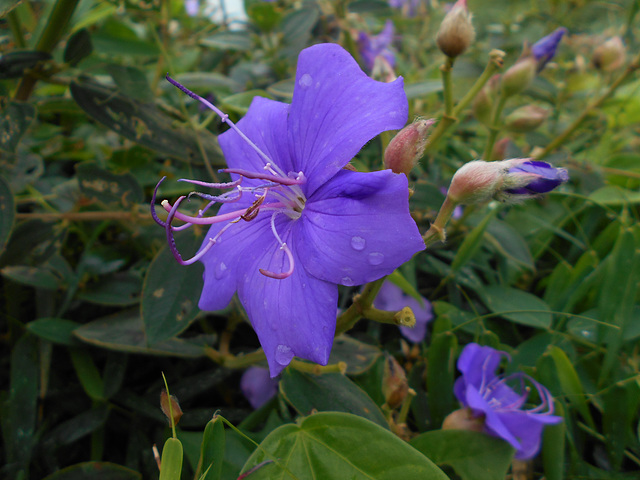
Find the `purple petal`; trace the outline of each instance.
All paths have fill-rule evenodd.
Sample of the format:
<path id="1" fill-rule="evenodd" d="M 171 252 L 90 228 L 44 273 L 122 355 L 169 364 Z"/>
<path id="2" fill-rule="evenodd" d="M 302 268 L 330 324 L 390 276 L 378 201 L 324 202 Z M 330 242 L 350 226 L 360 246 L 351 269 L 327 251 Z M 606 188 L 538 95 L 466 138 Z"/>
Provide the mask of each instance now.
<path id="1" fill-rule="evenodd" d="M 329 282 L 345 285 L 359 285 L 392 273 L 397 267 L 410 259 L 415 253 L 424 249 L 424 243 L 414 221 L 409 214 L 406 176 L 395 174 L 388 170 L 369 173 L 361 173 L 342 170 L 310 198 L 303 212 L 301 237 L 296 245 L 305 269 L 312 275 Z"/>
<path id="2" fill-rule="evenodd" d="M 521 445 L 519 441 L 513 434 L 509 428 L 505 425 L 502 419 L 503 415 L 493 410 L 491 406 L 474 387 L 468 386 L 465 393 L 466 402 L 469 407 L 477 414 L 481 413 L 485 415 L 485 427 L 488 433 L 494 436 L 500 437 L 510 443 L 515 449 L 519 449 Z"/>
<path id="3" fill-rule="evenodd" d="M 524 460 L 532 458 L 538 453 L 541 445 L 543 428 L 547 424 L 553 424 L 562 421 L 561 417 L 549 415 L 540 415 L 530 414 L 520 411 L 501 413 L 500 415 L 501 423 L 511 432 L 518 437 L 520 446 L 516 450 L 515 459 Z"/>
<path id="4" fill-rule="evenodd" d="M 254 97 L 247 113 L 237 124 L 238 128 L 255 144 L 278 166 L 286 173 L 294 170 L 292 161 L 290 157 L 287 135 L 287 121 L 290 105 L 260 97 Z M 230 129 L 218 137 L 228 166 L 232 168 L 238 168 L 255 172 L 262 172 L 266 162 L 251 146 L 234 131 Z M 246 186 L 265 182 L 258 180 L 247 180 L 242 184 Z"/>
<path id="5" fill-rule="evenodd" d="M 278 390 L 278 381 L 271 378 L 268 370 L 264 368 L 254 366 L 247 369 L 243 374 L 240 381 L 240 387 L 243 394 L 255 410 L 260 407 L 277 394 Z"/>
<path id="6" fill-rule="evenodd" d="M 368 141 L 383 131 L 402 128 L 407 121 L 408 107 L 402 78 L 387 84 L 373 80 L 363 72 L 352 57 L 338 44 L 319 44 L 303 50 L 299 56 L 295 86 L 289 119 L 289 139 L 295 167 L 293 171 L 303 171 L 308 181 L 305 192 L 308 196 L 342 169 Z"/>
<path id="7" fill-rule="evenodd" d="M 509 193 L 534 195 L 551 191 L 563 183 L 567 182 L 569 178 L 567 170 L 560 168 L 556 168 L 551 165 L 544 162 L 536 161 L 528 161 L 509 169 L 509 174 L 516 174 L 520 173 L 527 174 L 531 174 L 539 176 L 524 187 L 509 190 Z"/>
<path id="8" fill-rule="evenodd" d="M 267 277 L 259 272 L 260 268 L 274 272 L 283 272 L 289 270 L 288 259 L 275 240 L 269 224 L 264 222 L 254 226 L 251 232 L 255 237 L 254 245 L 244 251 L 244 257 L 240 259 L 238 270 L 244 274 L 239 279 L 238 295 L 258 336 L 268 361 L 272 378 L 277 376 L 289 363 L 295 355 L 323 365 L 327 364 L 335 333 L 338 286 L 310 276 L 303 266 L 300 256 L 300 245 L 296 240 L 299 236 L 296 231 L 301 225 L 281 215 L 275 221 L 276 228 L 283 241 L 290 245 L 296 266 L 291 276 L 281 280 Z"/>
<path id="9" fill-rule="evenodd" d="M 505 352 L 499 351 L 487 346 L 481 346 L 475 343 L 469 343 L 463 350 L 458 360 L 457 366 L 458 370 L 462 373 L 468 385 L 473 385 L 477 388 L 492 381 L 496 376 L 495 372 L 504 356 L 509 357 Z"/>
<path id="10" fill-rule="evenodd" d="M 423 341 L 426 335 L 428 322 L 433 319 L 433 314 L 431 305 L 429 301 L 423 297 L 422 304 L 412 297 L 406 294 L 396 285 L 387 280 L 382 286 L 374 302 L 375 307 L 383 310 L 396 311 L 400 310 L 405 307 L 411 308 L 416 319 L 416 323 L 413 328 L 407 327 L 399 327 L 401 334 L 411 342 L 416 343 Z"/>

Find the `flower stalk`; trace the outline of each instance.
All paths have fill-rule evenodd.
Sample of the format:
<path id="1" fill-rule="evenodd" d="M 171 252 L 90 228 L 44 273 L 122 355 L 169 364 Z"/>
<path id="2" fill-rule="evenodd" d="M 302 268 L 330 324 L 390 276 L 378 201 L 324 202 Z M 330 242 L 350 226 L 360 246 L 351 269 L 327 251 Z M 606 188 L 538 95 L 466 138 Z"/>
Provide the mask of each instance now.
<path id="1" fill-rule="evenodd" d="M 340 315 L 338 315 L 335 336 L 337 336 L 351 329 L 363 315 L 364 311 L 371 308 L 374 301 L 386 277 L 384 277 L 366 284 L 361 294 L 355 296 L 352 305 Z"/>

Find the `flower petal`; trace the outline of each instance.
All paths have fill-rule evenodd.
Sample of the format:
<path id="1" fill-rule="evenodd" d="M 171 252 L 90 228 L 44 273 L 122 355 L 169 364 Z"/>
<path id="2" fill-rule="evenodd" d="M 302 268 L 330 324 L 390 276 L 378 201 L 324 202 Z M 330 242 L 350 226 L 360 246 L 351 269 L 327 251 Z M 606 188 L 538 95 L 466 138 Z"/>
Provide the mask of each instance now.
<path id="1" fill-rule="evenodd" d="M 509 357 L 506 352 L 498 351 L 490 347 L 485 346 L 481 346 L 475 343 L 469 343 L 463 350 L 458 360 L 457 366 L 458 370 L 462 373 L 467 385 L 472 385 L 479 389 L 482 384 L 490 383 L 496 376 L 495 372 L 499 365 L 503 356 Z"/>
<path id="2" fill-rule="evenodd" d="M 268 370 L 264 368 L 256 366 L 252 366 L 245 371 L 240 380 L 240 387 L 243 394 L 255 410 L 260 407 L 277 394 L 278 390 L 278 381 L 271 378 Z"/>
<path id="3" fill-rule="evenodd" d="M 560 417 L 549 415 L 541 415 L 529 414 L 521 411 L 505 412 L 500 415 L 501 422 L 509 431 L 514 433 L 518 438 L 520 445 L 515 455 L 515 459 L 524 460 L 533 458 L 538 452 L 541 445 L 543 428 L 547 424 L 557 423 L 562 420 Z"/>
<path id="4" fill-rule="evenodd" d="M 291 241 L 292 231 L 299 225 L 280 214 L 275 223 L 276 228 L 283 241 L 291 248 L 296 266 L 289 277 L 282 279 L 270 278 L 260 273 L 259 268 L 278 273 L 289 270 L 288 259 L 275 240 L 269 226 L 260 225 L 251 229 L 256 235 L 255 245 L 246 251 L 238 266 L 243 275 L 239 279 L 238 295 L 258 336 L 268 361 L 271 375 L 275 377 L 286 367 L 295 355 L 323 365 L 327 364 L 335 333 L 338 286 L 310 276 L 301 264 L 298 245 Z"/>
<path id="5" fill-rule="evenodd" d="M 287 120 L 290 105 L 261 97 L 254 97 L 247 113 L 236 125 L 260 150 L 267 155 L 274 164 L 278 166 L 286 173 L 294 170 L 290 156 L 287 138 Z M 218 137 L 219 141 L 229 168 L 239 168 L 255 172 L 262 172 L 266 162 L 236 131 L 230 129 Z M 245 185 L 264 183 L 260 180 L 245 180 Z"/>
<path id="6" fill-rule="evenodd" d="M 407 182 L 406 176 L 395 174 L 388 170 L 369 173 L 361 173 L 342 170 L 308 200 L 302 218 L 301 238 L 296 238 L 296 247 L 306 270 L 312 275 L 323 280 L 344 285 L 359 285 L 392 273 L 394 269 L 410 259 L 415 253 L 426 248 L 416 225 L 409 213 Z"/>
<path id="7" fill-rule="evenodd" d="M 319 44 L 303 50 L 299 57 L 294 92 L 289 119 L 289 139 L 295 167 L 293 171 L 303 171 L 308 181 L 305 193 L 309 196 L 348 163 L 369 140 L 384 131 L 403 127 L 407 121 L 408 107 L 402 78 L 387 84 L 373 80 L 364 73 L 348 52 L 337 44 Z"/>

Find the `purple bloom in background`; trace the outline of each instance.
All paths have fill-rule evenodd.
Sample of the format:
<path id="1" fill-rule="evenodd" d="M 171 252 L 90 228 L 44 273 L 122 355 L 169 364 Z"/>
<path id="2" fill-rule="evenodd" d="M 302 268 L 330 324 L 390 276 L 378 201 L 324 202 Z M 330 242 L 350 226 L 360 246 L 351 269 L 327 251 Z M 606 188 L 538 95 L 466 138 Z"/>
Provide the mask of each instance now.
<path id="1" fill-rule="evenodd" d="M 522 372 L 506 376 L 495 374 L 503 357 L 509 358 L 508 353 L 472 343 L 466 346 L 459 357 L 457 367 L 462 373 L 454 385 L 454 393 L 463 406 L 471 409 L 475 416 L 485 416 L 485 433 L 504 439 L 516 449 L 515 459 L 525 460 L 534 457 L 540 449 L 542 432 L 545 425 L 560 423 L 563 417 L 553 415 L 553 398 L 546 388 Z M 530 393 L 525 384 L 525 379 L 535 388 L 541 401 L 539 406 L 529 409 L 523 409 Z M 518 393 L 506 383 L 513 380 L 520 385 Z"/>
<path id="2" fill-rule="evenodd" d="M 383 29 L 378 35 L 371 35 L 363 31 L 359 32 L 358 42 L 361 55 L 364 63 L 369 71 L 373 70 L 377 58 L 380 57 L 386 61 L 390 67 L 395 67 L 395 54 L 390 48 L 393 42 L 394 30 L 394 26 L 391 20 L 387 20 Z"/>
<path id="3" fill-rule="evenodd" d="M 567 33 L 567 29 L 564 27 L 560 27 L 550 34 L 542 38 L 532 45 L 531 50 L 534 57 L 538 62 L 538 72 L 542 70 L 551 59 L 555 56 L 557 48 L 563 36 Z"/>
<path id="4" fill-rule="evenodd" d="M 426 298 L 422 297 L 422 304 L 412 297 L 404 293 L 401 288 L 389 281 L 385 281 L 382 286 L 374 302 L 375 307 L 382 310 L 394 311 L 398 311 L 408 306 L 413 311 L 416 321 L 414 328 L 403 326 L 399 327 L 401 333 L 405 338 L 414 343 L 418 343 L 424 340 L 427 330 L 427 325 L 433 318 L 432 306 Z"/>
<path id="5" fill-rule="evenodd" d="M 388 2 L 391 7 L 402 10 L 402 13 L 407 17 L 414 17 L 416 14 L 419 6 L 422 2 L 422 0 L 389 0 Z"/>
<path id="6" fill-rule="evenodd" d="M 338 285 L 359 285 L 386 276 L 424 247 L 424 242 L 409 212 L 407 178 L 387 170 L 368 173 L 353 172 L 343 168 L 368 141 L 383 131 L 402 128 L 407 120 L 408 106 L 402 79 L 387 84 L 370 79 L 343 48 L 334 44 L 320 44 L 303 50 L 299 57 L 292 105 L 255 97 L 246 116 L 236 125 L 214 106 L 170 79 L 173 84 L 216 111 L 232 128 L 218 137 L 233 182 L 225 184 L 211 184 L 190 180 L 195 184 L 232 190 L 219 196 L 198 194 L 211 202 L 195 217 L 177 212 L 183 196 L 172 205 L 165 200 L 162 205 L 169 213 L 166 223 L 154 217 L 166 229 L 168 241 L 176 259 L 185 265 L 200 259 L 205 266 L 204 286 L 199 305 L 202 310 L 218 310 L 227 306 L 236 290 L 265 352 L 272 377 L 278 375 L 296 355 L 326 366 L 335 334 Z M 194 258 L 184 262 L 175 248 L 173 232 L 193 224 L 212 225 L 203 244 Z M 223 203 L 217 215 L 213 217 L 202 216 L 214 203 Z M 174 218 L 188 223 L 181 227 L 170 226 Z"/>
<path id="7" fill-rule="evenodd" d="M 508 194 L 525 195 L 536 195 L 549 192 L 569 180 L 568 172 L 564 169 L 555 167 L 545 162 L 529 160 L 512 167 L 508 171 L 507 175 L 528 175 L 531 177 L 529 182 L 525 185 L 515 188 L 507 190 Z"/>
<path id="8" fill-rule="evenodd" d="M 187 15 L 191 16 L 195 16 L 198 15 L 199 11 L 199 0 L 185 0 L 185 8 Z"/>
<path id="9" fill-rule="evenodd" d="M 243 394 L 255 410 L 260 407 L 277 394 L 278 390 L 278 381 L 270 377 L 269 369 L 254 366 L 247 369 L 243 374 L 240 381 L 240 387 Z"/>

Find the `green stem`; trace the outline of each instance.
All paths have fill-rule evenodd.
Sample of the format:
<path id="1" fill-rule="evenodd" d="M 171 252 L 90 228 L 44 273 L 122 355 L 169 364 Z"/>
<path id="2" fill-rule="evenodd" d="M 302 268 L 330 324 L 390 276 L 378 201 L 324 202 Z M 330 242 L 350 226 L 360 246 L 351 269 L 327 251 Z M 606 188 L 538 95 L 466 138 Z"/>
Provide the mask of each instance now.
<path id="1" fill-rule="evenodd" d="M 367 319 L 381 323 L 390 324 L 400 326 L 406 326 L 411 327 L 415 326 L 415 317 L 412 310 L 408 307 L 407 307 L 399 311 L 387 311 L 381 310 L 371 307 L 365 307 L 362 311 L 362 316 Z"/>
<path id="2" fill-rule="evenodd" d="M 79 0 L 58 0 L 54 6 L 46 25 L 36 45 L 35 50 L 47 53 L 51 53 L 61 39 L 74 12 Z M 31 94 L 37 82 L 37 76 L 28 74 L 21 79 L 15 95 L 15 99 L 21 101 L 26 101 Z M 37 66 L 36 71 L 41 70 Z"/>
<path id="3" fill-rule="evenodd" d="M 442 76 L 443 87 L 444 105 L 444 117 L 453 117 L 453 94 L 452 77 L 451 73 L 455 59 L 447 56 L 445 61 L 440 68 Z"/>
<path id="4" fill-rule="evenodd" d="M 355 297 L 351 306 L 337 318 L 336 332 L 335 335 L 336 337 L 352 328 L 362 316 L 363 311 L 370 308 L 382 285 L 386 277 L 384 277 L 373 282 L 366 284 L 361 294 Z"/>
<path id="5" fill-rule="evenodd" d="M 574 122 L 551 142 L 539 153 L 535 157 L 537 160 L 543 158 L 560 146 L 575 132 L 592 112 L 603 104 L 620 86 L 631 74 L 640 68 L 640 54 L 638 54 L 621 75 L 614 81 L 603 95 L 595 100 L 585 108 L 579 117 L 574 120 Z"/>
<path id="6" fill-rule="evenodd" d="M 26 42 L 22 30 L 19 18 L 16 11 L 12 10 L 8 15 L 8 21 L 15 43 L 18 48 L 26 48 Z"/>
<path id="7" fill-rule="evenodd" d="M 492 118 L 492 124 L 489 128 L 489 135 L 483 158 L 486 161 L 491 161 L 492 159 L 493 148 L 498 135 L 500 131 L 500 119 L 505 105 L 508 97 L 502 94 L 499 98 L 498 103 L 494 107 Z"/>
<path id="8" fill-rule="evenodd" d="M 314 374 L 317 375 L 328 373 L 337 373 L 346 374 L 347 363 L 341 361 L 337 363 L 324 366 L 319 365 L 314 363 L 305 362 L 294 358 L 291 360 L 290 365 L 293 368 L 301 372 Z"/>
<path id="9" fill-rule="evenodd" d="M 454 210 L 457 205 L 447 195 L 442 205 L 434 222 L 431 224 L 429 229 L 423 237 L 427 248 L 440 241 L 444 242 L 446 239 L 445 227 L 452 215 Z"/>
<path id="10" fill-rule="evenodd" d="M 416 391 L 411 388 L 409 388 L 405 397 L 400 411 L 397 418 L 397 424 L 401 424 L 406 423 L 406 421 L 413 398 L 417 395 Z"/>

